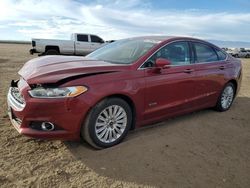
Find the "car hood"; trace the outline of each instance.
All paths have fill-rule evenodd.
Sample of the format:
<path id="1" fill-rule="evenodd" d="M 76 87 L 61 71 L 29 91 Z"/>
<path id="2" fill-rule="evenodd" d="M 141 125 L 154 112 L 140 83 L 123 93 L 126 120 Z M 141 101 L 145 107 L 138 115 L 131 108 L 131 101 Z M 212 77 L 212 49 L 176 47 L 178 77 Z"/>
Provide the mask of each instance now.
<path id="1" fill-rule="evenodd" d="M 70 56 L 45 56 L 43 57 L 36 58 L 29 61 L 23 66 L 19 72 L 18 72 L 20 76 L 26 80 L 28 84 L 56 83 L 61 80 L 71 77 L 82 75 L 107 73 L 111 72 L 122 71 L 129 67 L 127 65 L 123 65 L 113 64 L 105 61 L 101 61 L 88 59 L 84 57 Z"/>

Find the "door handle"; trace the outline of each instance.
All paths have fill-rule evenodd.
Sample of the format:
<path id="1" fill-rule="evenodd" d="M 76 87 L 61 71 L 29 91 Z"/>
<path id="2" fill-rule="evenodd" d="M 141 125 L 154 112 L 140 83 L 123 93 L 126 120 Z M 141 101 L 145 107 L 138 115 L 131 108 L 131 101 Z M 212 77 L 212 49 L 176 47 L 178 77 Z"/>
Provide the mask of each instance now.
<path id="1" fill-rule="evenodd" d="M 186 69 L 182 72 L 187 73 L 191 73 L 195 70 L 193 69 Z"/>
<path id="2" fill-rule="evenodd" d="M 220 70 L 224 70 L 225 69 L 225 65 L 224 67 L 223 65 L 219 67 Z"/>

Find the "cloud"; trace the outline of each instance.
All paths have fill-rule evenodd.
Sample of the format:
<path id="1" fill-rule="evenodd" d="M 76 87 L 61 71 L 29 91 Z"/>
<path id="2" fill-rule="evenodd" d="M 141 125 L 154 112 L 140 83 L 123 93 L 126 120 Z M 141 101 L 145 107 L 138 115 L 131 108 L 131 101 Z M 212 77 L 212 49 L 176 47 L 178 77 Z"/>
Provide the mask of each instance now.
<path id="1" fill-rule="evenodd" d="M 0 25 L 3 25 L 14 32 L 19 33 L 20 37 L 27 38 L 37 37 L 42 38 L 68 38 L 71 32 L 86 33 L 92 33 L 97 34 L 106 39 L 116 39 L 142 35 L 172 35 L 193 36 L 206 39 L 229 40 L 235 40 L 250 41 L 250 36 L 248 31 L 250 30 L 250 13 L 245 13 L 211 12 L 194 9 L 181 11 L 164 9 L 154 10 L 151 5 L 150 1 L 132 0 L 125 1 L 119 0 L 114 1 L 108 0 L 99 0 L 88 3 L 77 1 L 63 0 L 59 1 L 53 0 L 0 0 Z"/>

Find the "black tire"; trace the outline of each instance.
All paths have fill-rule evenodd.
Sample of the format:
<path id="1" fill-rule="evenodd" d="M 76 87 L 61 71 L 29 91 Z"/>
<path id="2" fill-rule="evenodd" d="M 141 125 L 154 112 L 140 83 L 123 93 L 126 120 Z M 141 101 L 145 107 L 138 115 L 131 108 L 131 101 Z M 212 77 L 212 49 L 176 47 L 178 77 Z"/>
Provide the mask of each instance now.
<path id="1" fill-rule="evenodd" d="M 229 109 L 231 106 L 235 97 L 235 92 L 236 94 L 235 89 L 235 85 L 231 82 L 230 82 L 226 84 L 223 89 L 217 101 L 217 103 L 215 109 L 220 112 L 226 111 L 229 110 Z M 232 88 L 233 92 L 232 100 L 229 105 L 229 106 L 224 107 L 226 106 L 224 106 L 222 101 L 223 99 L 223 94 L 226 88 L 228 88 L 228 87 Z"/>
<path id="2" fill-rule="evenodd" d="M 132 111 L 130 107 L 127 103 L 127 102 L 119 98 L 107 98 L 98 103 L 89 113 L 86 118 L 85 121 L 82 126 L 81 130 L 81 134 L 84 140 L 92 146 L 97 149 L 108 148 L 120 143 L 125 137 L 130 129 L 130 128 L 132 124 Z M 106 143 L 100 140 L 96 132 L 96 123 L 99 116 L 104 110 L 113 105 L 114 105 L 118 106 L 122 108 L 126 114 L 127 119 L 126 120 L 126 125 L 124 129 L 123 128 L 123 132 L 116 140 L 109 143 Z M 114 136 L 112 132 L 110 137 Z M 103 134 L 106 135 L 107 133 Z M 110 136 L 109 133 L 108 136 Z"/>
<path id="3" fill-rule="evenodd" d="M 48 55 L 59 55 L 59 54 L 58 50 L 54 49 L 50 49 L 48 50 L 43 54 Z"/>

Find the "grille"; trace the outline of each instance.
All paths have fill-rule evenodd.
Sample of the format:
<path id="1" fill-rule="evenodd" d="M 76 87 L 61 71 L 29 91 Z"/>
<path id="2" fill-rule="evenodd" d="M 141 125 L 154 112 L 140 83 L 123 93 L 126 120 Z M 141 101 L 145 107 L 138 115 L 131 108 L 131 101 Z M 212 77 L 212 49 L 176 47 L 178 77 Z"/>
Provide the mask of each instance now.
<path id="1" fill-rule="evenodd" d="M 14 99 L 21 104 L 23 104 L 24 106 L 25 102 L 24 99 L 19 90 L 17 87 L 12 87 L 11 90 L 11 94 Z"/>

